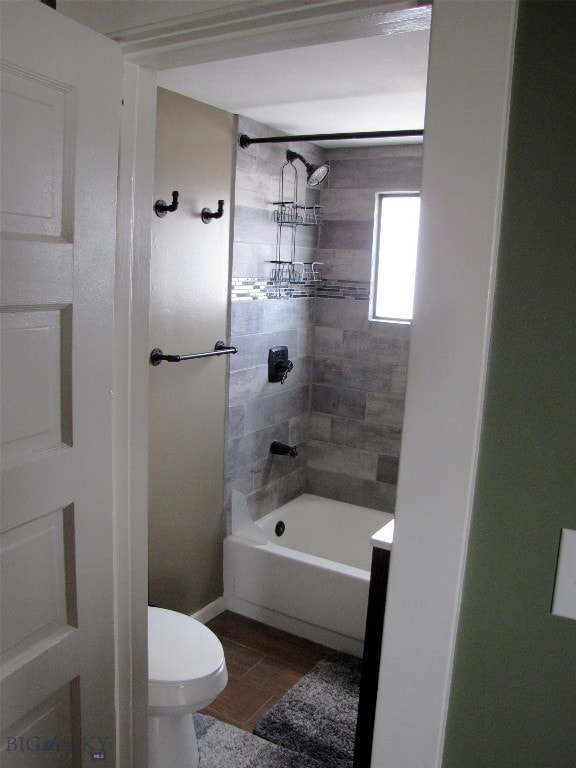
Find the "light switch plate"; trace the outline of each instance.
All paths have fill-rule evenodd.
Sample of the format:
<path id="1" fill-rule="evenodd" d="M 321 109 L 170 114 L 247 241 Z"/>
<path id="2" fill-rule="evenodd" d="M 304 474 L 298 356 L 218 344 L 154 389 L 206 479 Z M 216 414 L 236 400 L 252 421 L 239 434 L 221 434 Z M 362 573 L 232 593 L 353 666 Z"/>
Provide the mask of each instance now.
<path id="1" fill-rule="evenodd" d="M 554 615 L 560 616 L 576 620 L 576 531 L 562 528 L 552 609 Z"/>

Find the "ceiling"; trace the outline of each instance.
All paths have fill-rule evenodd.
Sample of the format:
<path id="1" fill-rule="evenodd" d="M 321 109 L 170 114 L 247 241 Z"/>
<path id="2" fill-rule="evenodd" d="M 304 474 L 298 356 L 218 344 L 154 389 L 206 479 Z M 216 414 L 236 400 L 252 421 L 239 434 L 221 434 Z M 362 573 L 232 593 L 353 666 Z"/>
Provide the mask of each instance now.
<path id="1" fill-rule="evenodd" d="M 284 133 L 303 134 L 423 129 L 424 121 L 429 29 L 322 44 L 188 66 L 157 73 L 159 85 L 216 107 L 251 118 Z M 328 146 L 337 146 L 333 141 Z"/>
<path id="2" fill-rule="evenodd" d="M 293 43 L 296 47 L 284 44 L 281 50 L 275 50 L 242 55 L 243 51 L 227 46 L 209 61 L 196 61 L 172 68 L 158 67 L 158 85 L 216 107 L 253 119 L 283 133 L 306 134 L 423 129 L 424 119 L 430 16 L 422 7 L 413 11 L 388 13 L 378 31 L 350 32 L 350 40 L 345 32 L 335 41 L 312 44 Z M 189 20 L 192 6 L 195 18 L 208 24 L 235 9 L 237 21 L 246 13 L 270 7 L 270 0 L 196 0 L 192 3 L 164 1 L 78 2 L 58 0 L 58 10 L 120 42 L 163 23 L 175 23 L 185 9 Z M 308 0 L 295 0 L 300 12 L 319 3 Z M 351 142 L 317 142 L 332 147 Z"/>

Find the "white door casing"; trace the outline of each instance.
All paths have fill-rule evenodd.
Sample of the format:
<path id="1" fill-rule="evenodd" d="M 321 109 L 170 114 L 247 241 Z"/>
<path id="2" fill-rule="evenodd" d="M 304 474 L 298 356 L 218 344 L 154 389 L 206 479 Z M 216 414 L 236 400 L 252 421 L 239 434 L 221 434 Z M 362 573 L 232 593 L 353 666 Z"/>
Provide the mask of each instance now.
<path id="1" fill-rule="evenodd" d="M 421 197 L 422 202 L 414 316 L 412 324 L 402 448 L 395 514 L 396 525 L 388 588 L 371 768 L 441 768 L 442 757 L 477 466 L 500 229 L 517 7 L 517 0 L 502 0 L 498 2 L 435 0 L 432 19 Z"/>
<path id="2" fill-rule="evenodd" d="M 1 427 L 2 491 L 1 546 L 1 757 L 3 766 L 60 766 L 94 765 L 94 755 L 106 754 L 106 765 L 115 765 L 115 689 L 113 519 L 112 347 L 116 235 L 116 202 L 122 54 L 118 45 L 35 2 L 1 2 L 2 31 L 2 152 Z"/>

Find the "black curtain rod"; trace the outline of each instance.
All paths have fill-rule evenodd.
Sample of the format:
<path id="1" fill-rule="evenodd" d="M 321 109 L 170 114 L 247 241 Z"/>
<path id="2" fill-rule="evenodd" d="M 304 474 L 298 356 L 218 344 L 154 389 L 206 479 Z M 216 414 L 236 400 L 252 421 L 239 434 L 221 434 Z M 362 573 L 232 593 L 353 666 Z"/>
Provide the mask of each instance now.
<path id="1" fill-rule="evenodd" d="M 368 132 L 301 135 L 269 137 L 252 138 L 244 134 L 240 134 L 239 143 L 242 148 L 248 148 L 251 144 L 262 143 L 278 143 L 308 141 L 321 141 L 338 140 L 361 139 L 384 138 L 398 138 L 423 137 L 425 131 L 421 130 L 403 130 L 399 131 L 382 131 Z"/>

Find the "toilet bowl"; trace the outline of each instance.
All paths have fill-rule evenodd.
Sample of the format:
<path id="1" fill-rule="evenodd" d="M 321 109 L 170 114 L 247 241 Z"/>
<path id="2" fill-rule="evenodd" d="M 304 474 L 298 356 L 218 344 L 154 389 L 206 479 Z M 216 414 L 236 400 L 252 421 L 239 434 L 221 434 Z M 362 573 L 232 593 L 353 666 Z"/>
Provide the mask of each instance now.
<path id="1" fill-rule="evenodd" d="M 210 704 L 226 687 L 228 677 L 222 645 L 216 636 L 200 622 L 181 613 L 161 608 L 148 607 L 148 616 L 149 768 L 197 768 L 199 759 L 192 714 Z"/>

